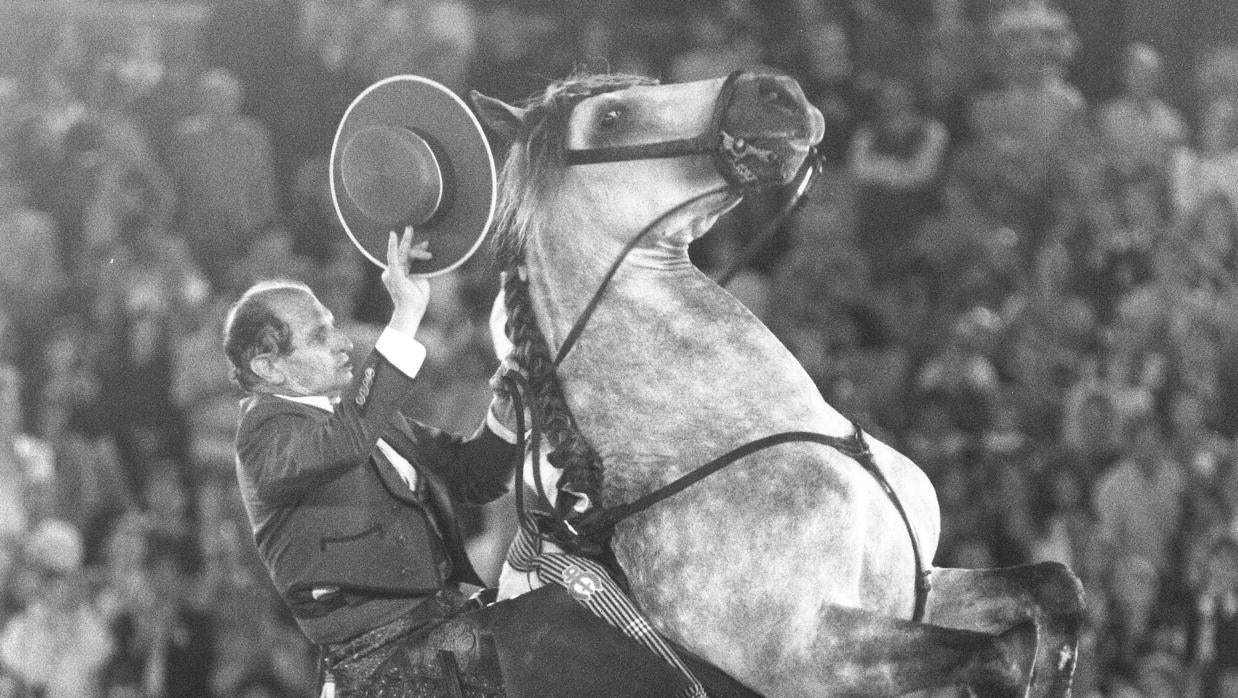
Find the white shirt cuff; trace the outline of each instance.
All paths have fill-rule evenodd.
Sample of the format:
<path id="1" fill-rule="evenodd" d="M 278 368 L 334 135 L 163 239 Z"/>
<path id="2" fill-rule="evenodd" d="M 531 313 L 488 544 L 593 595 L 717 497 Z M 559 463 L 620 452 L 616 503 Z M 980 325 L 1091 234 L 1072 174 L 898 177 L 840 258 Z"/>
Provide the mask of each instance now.
<path id="1" fill-rule="evenodd" d="M 517 444 L 518 442 L 516 434 L 499 420 L 491 409 L 487 409 L 486 420 L 487 427 L 496 435 L 505 441 L 511 444 Z"/>
<path id="2" fill-rule="evenodd" d="M 427 351 L 421 343 L 402 332 L 387 327 L 383 330 L 375 345 L 375 349 L 385 357 L 396 368 L 406 375 L 411 378 L 416 376 L 425 360 Z"/>

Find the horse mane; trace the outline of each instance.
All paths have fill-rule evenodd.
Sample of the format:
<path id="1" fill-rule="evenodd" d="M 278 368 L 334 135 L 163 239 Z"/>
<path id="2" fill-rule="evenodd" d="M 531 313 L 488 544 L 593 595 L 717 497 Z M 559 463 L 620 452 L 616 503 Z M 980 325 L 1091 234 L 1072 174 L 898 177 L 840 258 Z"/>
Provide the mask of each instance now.
<path id="1" fill-rule="evenodd" d="M 563 471 L 557 483 L 560 491 L 587 496 L 590 503 L 599 504 L 604 472 L 601 459 L 577 427 L 554 370 L 553 356 L 536 320 L 528 283 L 522 270 L 527 241 L 553 220 L 553 197 L 564 168 L 563 146 L 564 132 L 573 106 L 587 97 L 632 86 L 657 84 L 649 78 L 620 74 L 577 74 L 549 85 L 545 91 L 520 105 L 529 111 L 500 171 L 494 242 L 496 261 L 503 271 L 503 290 L 507 316 L 505 331 L 513 346 L 512 357 L 529 382 L 526 406 L 549 446 L 549 463 Z M 559 497 L 556 507 L 562 516 L 571 516 L 572 497 Z"/>

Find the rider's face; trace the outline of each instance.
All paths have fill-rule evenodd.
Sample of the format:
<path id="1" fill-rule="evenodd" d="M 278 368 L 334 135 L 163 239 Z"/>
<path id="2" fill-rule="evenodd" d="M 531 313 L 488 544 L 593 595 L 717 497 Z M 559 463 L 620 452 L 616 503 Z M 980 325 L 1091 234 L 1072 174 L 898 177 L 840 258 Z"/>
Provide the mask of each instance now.
<path id="1" fill-rule="evenodd" d="M 322 395 L 330 397 L 338 396 L 352 379 L 352 367 L 349 356 L 352 346 L 351 340 L 335 326 L 333 314 L 308 292 L 282 298 L 276 310 L 288 325 L 292 334 L 292 351 L 272 358 L 272 364 L 278 371 L 283 381 L 276 387 L 278 393 L 297 396 Z"/>

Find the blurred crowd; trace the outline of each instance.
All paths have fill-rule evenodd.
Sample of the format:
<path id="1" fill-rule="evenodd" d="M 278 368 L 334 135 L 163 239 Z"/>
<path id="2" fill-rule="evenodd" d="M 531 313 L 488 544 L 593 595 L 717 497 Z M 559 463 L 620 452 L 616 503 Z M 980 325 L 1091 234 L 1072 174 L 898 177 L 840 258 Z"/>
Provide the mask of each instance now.
<path id="1" fill-rule="evenodd" d="M 780 203 L 777 191 L 751 197 L 692 251 L 707 272 L 744 264 L 730 287 L 792 349 L 832 404 L 911 456 L 933 478 L 944 515 L 938 566 L 983 567 L 1060 559 L 1083 577 L 1089 600 L 1075 689 L 1078 696 L 1238 696 L 1238 413 L 1238 280 L 1238 47 L 1215 47 L 1194 66 L 1186 109 L 1163 98 L 1164 58 L 1154 46 L 1129 44 L 1116 57 L 1114 97 L 1089 102 L 1067 77 L 1080 46 L 1067 15 L 1044 5 L 981 0 L 885 3 L 876 0 L 495 2 L 469 0 L 217 0 L 174 29 L 152 18 L 117 30 L 66 12 L 30 26 L 30 54 L 0 77 L 0 250 L 10 261 L 0 267 L 0 696 L 305 696 L 313 690 L 313 653 L 282 611 L 254 554 L 234 481 L 232 445 L 238 398 L 219 347 L 222 310 L 253 280 L 279 275 L 308 282 L 365 348 L 388 312 L 376 277 L 335 221 L 327 186 L 327 160 L 334 128 L 351 98 L 379 77 L 412 72 L 512 101 L 576 70 L 631 72 L 682 82 L 764 64 L 795 75 L 826 118 L 826 173 L 805 204 L 750 257 L 740 257 Z M 423 422 L 469 431 L 484 413 L 494 360 L 485 319 L 498 282 L 484 251 L 456 273 L 436 279 L 422 337 L 430 351 L 416 397 Z M 469 512 L 479 566 L 493 575 L 512 527 L 509 502 Z"/>

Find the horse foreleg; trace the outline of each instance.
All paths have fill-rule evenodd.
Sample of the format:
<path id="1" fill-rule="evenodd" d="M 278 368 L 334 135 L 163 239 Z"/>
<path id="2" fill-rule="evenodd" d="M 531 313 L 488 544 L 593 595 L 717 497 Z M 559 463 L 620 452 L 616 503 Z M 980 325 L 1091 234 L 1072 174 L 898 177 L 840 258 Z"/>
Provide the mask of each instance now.
<path id="1" fill-rule="evenodd" d="M 766 696 L 896 696 L 921 689 L 957 685 L 966 685 L 981 695 L 993 698 L 1023 697 L 1025 680 L 1033 664 L 1036 640 L 1030 623 L 999 635 L 927 625 L 850 607 L 828 606 L 819 613 L 816 637 L 765 666 L 761 676 L 748 676 L 749 682 Z"/>
<path id="2" fill-rule="evenodd" d="M 1029 697 L 1065 696 L 1069 694 L 1076 656 L 1078 634 L 1084 607 L 1083 589 L 1078 579 L 1063 564 L 1047 562 L 1014 567 L 993 569 L 936 569 L 933 573 L 933 586 L 926 609 L 925 622 L 940 626 L 993 634 L 997 634 L 1029 621 L 1035 624 L 1037 640 L 1036 658 L 1028 693 Z"/>

